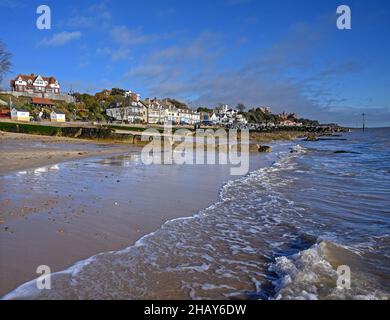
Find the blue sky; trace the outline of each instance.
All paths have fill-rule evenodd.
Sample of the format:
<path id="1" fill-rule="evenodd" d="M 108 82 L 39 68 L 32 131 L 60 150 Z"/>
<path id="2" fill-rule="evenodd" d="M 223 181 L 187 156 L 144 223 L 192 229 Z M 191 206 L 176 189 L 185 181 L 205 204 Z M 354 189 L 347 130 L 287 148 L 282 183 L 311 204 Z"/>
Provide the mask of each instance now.
<path id="1" fill-rule="evenodd" d="M 271 106 L 275 112 L 287 111 L 296 112 L 301 116 L 315 118 L 323 122 L 335 122 L 352 126 L 360 125 L 362 112 L 367 113 L 367 120 L 370 126 L 390 126 L 390 41 L 390 5 L 389 1 L 368 1 L 298 0 L 272 1 L 250 0 L 179 1 L 167 0 L 122 1 L 116 0 L 88 1 L 62 1 L 0 0 L 0 38 L 13 54 L 13 68 L 7 80 L 19 73 L 34 73 L 57 77 L 65 91 L 71 87 L 76 91 L 93 93 L 104 88 L 121 87 L 138 92 L 144 97 L 176 97 L 194 106 L 211 106 L 221 103 L 236 104 L 241 102 L 248 106 Z M 348 4 L 352 11 L 352 30 L 339 31 L 336 27 L 336 7 L 341 4 Z M 52 12 L 52 30 L 38 30 L 36 26 L 36 8 L 41 4 L 49 5 Z"/>

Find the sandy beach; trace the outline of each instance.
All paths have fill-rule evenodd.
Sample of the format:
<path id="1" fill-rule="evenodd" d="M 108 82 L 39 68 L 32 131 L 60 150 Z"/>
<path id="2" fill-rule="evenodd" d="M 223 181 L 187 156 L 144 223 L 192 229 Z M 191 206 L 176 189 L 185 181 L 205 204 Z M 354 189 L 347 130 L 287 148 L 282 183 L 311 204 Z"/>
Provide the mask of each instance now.
<path id="1" fill-rule="evenodd" d="M 102 252 L 126 248 L 144 235 L 157 230 L 165 221 L 180 217 L 191 216 L 217 200 L 220 187 L 231 178 L 228 166 L 192 166 L 160 165 L 146 166 L 140 163 L 138 148 L 121 145 L 109 145 L 69 139 L 12 134 L 1 134 L 0 206 L 1 210 L 0 221 L 0 297 L 23 283 L 37 277 L 36 270 L 39 265 L 49 265 L 52 272 L 63 270 L 78 261 Z M 269 156 L 263 155 L 264 160 Z"/>
<path id="2" fill-rule="evenodd" d="M 0 163 L 0 175 L 14 171 L 23 169 L 27 169 L 71 160 L 100 155 L 111 154 L 125 152 L 129 150 L 129 146 L 103 143 L 98 143 L 93 141 L 67 138 L 61 137 L 39 136 L 35 135 L 4 132 L 0 132 L 0 150 L 1 154 Z"/>

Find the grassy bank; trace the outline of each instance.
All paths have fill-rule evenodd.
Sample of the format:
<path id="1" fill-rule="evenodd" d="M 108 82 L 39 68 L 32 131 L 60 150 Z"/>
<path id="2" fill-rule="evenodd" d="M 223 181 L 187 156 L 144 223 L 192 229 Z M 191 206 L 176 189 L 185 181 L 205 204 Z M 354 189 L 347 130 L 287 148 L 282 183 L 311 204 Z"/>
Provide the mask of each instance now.
<path id="1" fill-rule="evenodd" d="M 2 131 L 18 133 L 23 133 L 41 135 L 56 136 L 61 135 L 61 128 L 59 127 L 36 125 L 20 123 L 4 122 L 0 122 L 0 130 Z"/>
<path id="2" fill-rule="evenodd" d="M 8 132 L 31 134 L 39 135 L 54 136 L 59 136 L 75 138 L 92 139 L 100 140 L 101 139 L 116 139 L 123 140 L 125 135 L 120 135 L 116 134 L 114 130 L 105 128 L 71 127 L 61 127 L 45 125 L 22 123 L 4 122 L 0 122 L 0 130 Z M 132 138 L 133 136 L 129 134 L 128 137 Z"/>

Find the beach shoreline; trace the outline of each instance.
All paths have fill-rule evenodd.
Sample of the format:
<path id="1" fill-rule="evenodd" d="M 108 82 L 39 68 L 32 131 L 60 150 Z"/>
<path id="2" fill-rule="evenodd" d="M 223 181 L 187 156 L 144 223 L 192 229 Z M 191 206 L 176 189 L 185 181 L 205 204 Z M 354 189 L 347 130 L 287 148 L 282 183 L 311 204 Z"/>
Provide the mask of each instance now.
<path id="1" fill-rule="evenodd" d="M 133 146 L 91 142 L 65 138 L 36 136 L 7 133 L 1 136 L 1 146 L 7 156 L 0 160 L 4 163 L 0 176 L 0 205 L 2 209 L 0 217 L 0 267 L 1 271 L 0 296 L 6 294 L 20 285 L 37 277 L 36 269 L 40 265 L 49 265 L 52 273 L 63 270 L 79 261 L 100 253 L 127 248 L 144 236 L 158 230 L 164 223 L 173 219 L 192 216 L 218 200 L 220 189 L 231 178 L 229 166 L 154 166 L 146 167 L 139 163 L 139 148 Z M 251 156 L 266 158 L 273 155 L 261 155 L 257 153 Z M 7 165 L 11 156 L 16 155 L 12 163 Z M 32 150 L 31 145 L 38 150 Z M 82 150 L 83 154 L 78 154 Z"/>
<path id="2" fill-rule="evenodd" d="M 137 153 L 101 155 L 64 162 L 57 165 L 0 176 L 0 205 L 2 209 L 0 229 L 0 297 L 18 299 L 251 299 L 313 299 L 387 298 L 388 287 L 381 279 L 381 268 L 385 268 L 384 261 L 376 269 L 371 266 L 370 252 L 365 249 L 366 240 L 375 241 L 377 255 L 372 259 L 381 259 L 381 249 L 388 239 L 386 233 L 380 237 L 361 224 L 361 206 L 367 206 L 368 214 L 366 219 L 384 219 L 381 213 L 368 204 L 360 204 L 353 219 L 361 229 L 352 229 L 353 239 L 335 226 L 331 219 L 343 217 L 344 210 L 333 205 L 331 212 L 316 198 L 326 196 L 333 201 L 335 193 L 344 194 L 339 175 L 334 175 L 334 163 L 343 165 L 343 171 L 353 175 L 354 167 L 349 165 L 350 160 L 357 163 L 366 157 L 360 152 L 371 145 L 371 138 L 356 132 L 346 136 L 348 144 L 341 147 L 338 139 L 324 139 L 317 142 L 303 141 L 298 144 L 286 141 L 272 144 L 272 153 L 251 153 L 249 174 L 232 178 L 227 166 L 165 165 L 144 166 Z M 349 293 L 336 289 L 336 267 L 349 264 L 354 271 L 354 288 Z M 38 265 L 48 265 L 53 274 L 54 290 L 37 290 L 34 280 L 40 275 L 35 272 Z M 334 179 L 331 189 L 318 182 L 313 189 L 313 169 L 317 180 Z M 382 151 L 385 132 L 373 132 Z M 372 191 L 380 193 L 387 183 L 375 181 Z M 307 273 L 317 275 L 308 282 L 299 276 Z M 292 277 L 292 283 L 282 283 L 285 276 Z M 356 188 L 367 180 L 358 177 Z M 315 257 L 314 264 L 305 259 L 308 255 Z M 356 252 L 362 250 L 367 263 Z M 296 193 L 297 188 L 307 191 Z M 331 231 L 332 238 L 325 237 Z M 342 203 L 350 201 L 347 196 Z"/>

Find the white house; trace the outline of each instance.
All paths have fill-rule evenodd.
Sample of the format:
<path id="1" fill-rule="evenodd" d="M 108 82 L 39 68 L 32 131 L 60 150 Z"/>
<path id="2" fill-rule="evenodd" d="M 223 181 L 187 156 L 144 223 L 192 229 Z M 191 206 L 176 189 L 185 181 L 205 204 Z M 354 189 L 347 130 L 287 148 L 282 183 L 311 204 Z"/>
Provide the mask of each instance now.
<path id="1" fill-rule="evenodd" d="M 29 112 L 22 110 L 17 110 L 16 108 L 12 108 L 11 113 L 11 119 L 16 121 L 20 121 L 29 122 L 30 120 L 30 116 Z"/>
<path id="2" fill-rule="evenodd" d="M 13 80 L 11 80 L 11 89 L 17 92 L 40 93 L 47 93 L 60 94 L 60 85 L 55 77 L 44 77 L 40 75 L 31 74 L 27 75 L 20 74 Z"/>
<path id="3" fill-rule="evenodd" d="M 218 123 L 220 123 L 220 117 L 216 115 L 218 114 L 215 113 L 214 112 L 210 118 L 210 122 L 211 121 L 217 124 Z"/>
<path id="4" fill-rule="evenodd" d="M 147 112 L 147 119 L 144 121 L 147 122 L 150 124 L 156 124 L 164 122 L 164 111 L 161 107 L 154 105 L 152 105 L 148 107 Z"/>
<path id="5" fill-rule="evenodd" d="M 301 123 L 288 120 L 284 120 L 286 121 L 281 121 L 279 124 L 279 126 L 302 126 L 303 124 Z"/>
<path id="6" fill-rule="evenodd" d="M 127 97 L 131 98 L 133 101 L 138 102 L 142 99 L 141 98 L 140 94 L 135 93 L 130 90 L 126 91 L 125 90 L 124 96 Z"/>
<path id="7" fill-rule="evenodd" d="M 56 111 L 52 111 L 50 115 L 51 122 L 66 122 L 65 114 L 54 112 Z"/>
<path id="8" fill-rule="evenodd" d="M 195 111 L 193 111 L 192 114 L 191 119 L 192 117 L 193 124 L 196 124 L 200 122 L 201 120 L 200 115 L 201 114 Z"/>
<path id="9" fill-rule="evenodd" d="M 179 112 L 179 116 L 180 120 L 181 123 L 190 124 L 195 124 L 199 122 L 200 122 L 200 114 L 194 111 L 187 109 L 181 109 L 177 112 Z"/>
<path id="10" fill-rule="evenodd" d="M 110 108 L 106 110 L 106 114 L 117 121 L 127 121 L 130 123 L 139 122 L 143 122 L 145 121 L 146 113 L 146 108 L 139 104 L 135 104 L 137 105 L 133 105 L 126 107 L 120 107 Z"/>
<path id="11" fill-rule="evenodd" d="M 229 105 L 225 104 L 220 105 L 217 109 L 216 108 L 217 113 L 223 115 L 227 113 L 230 108 L 229 109 Z"/>
<path id="12" fill-rule="evenodd" d="M 243 124 L 247 124 L 247 120 L 245 118 L 242 114 L 237 114 L 235 120 L 239 123 Z"/>
<path id="13" fill-rule="evenodd" d="M 165 114 L 164 117 L 165 123 L 171 123 L 175 124 L 180 123 L 180 118 L 178 110 L 174 108 L 168 108 L 164 110 Z"/>

